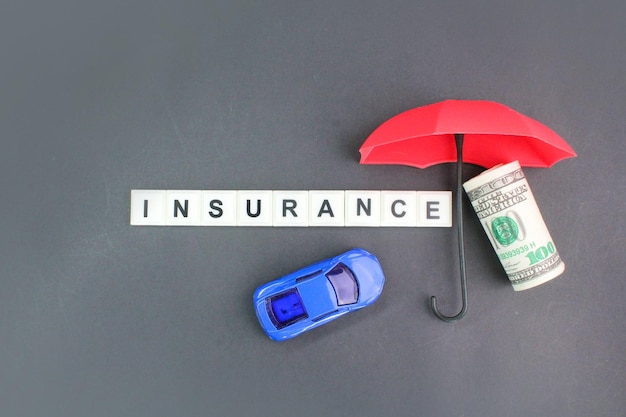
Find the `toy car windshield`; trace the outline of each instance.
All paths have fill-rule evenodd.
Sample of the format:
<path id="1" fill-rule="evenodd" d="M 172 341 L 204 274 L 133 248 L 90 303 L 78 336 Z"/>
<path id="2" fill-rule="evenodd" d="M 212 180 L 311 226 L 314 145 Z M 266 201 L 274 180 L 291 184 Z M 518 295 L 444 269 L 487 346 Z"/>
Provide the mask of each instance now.
<path id="1" fill-rule="evenodd" d="M 295 288 L 269 298 L 268 297 L 266 306 L 268 314 L 272 322 L 276 325 L 277 329 L 281 329 L 292 324 L 308 317 L 298 290 Z"/>
<path id="2" fill-rule="evenodd" d="M 339 306 L 357 303 L 358 297 L 358 284 L 352 272 L 344 264 L 340 263 L 330 270 L 326 275 L 334 290 L 337 298 L 337 305 Z"/>

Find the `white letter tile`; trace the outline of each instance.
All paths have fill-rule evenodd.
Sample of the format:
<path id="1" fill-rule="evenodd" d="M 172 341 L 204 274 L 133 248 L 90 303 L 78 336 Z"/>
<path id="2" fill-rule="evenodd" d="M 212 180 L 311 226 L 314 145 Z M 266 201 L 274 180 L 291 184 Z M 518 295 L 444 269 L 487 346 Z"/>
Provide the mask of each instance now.
<path id="1" fill-rule="evenodd" d="M 210 226 L 237 226 L 237 191 L 233 190 L 206 190 L 202 192 L 202 211 L 201 220 L 203 225 Z"/>
<path id="2" fill-rule="evenodd" d="M 273 193 L 273 226 L 279 227 L 283 226 L 300 227 L 307 227 L 309 224 L 309 207 L 308 203 L 309 191 L 281 191 L 275 190 Z"/>
<path id="3" fill-rule="evenodd" d="M 237 226 L 272 226 L 273 214 L 272 200 L 273 192 L 270 190 L 238 190 Z"/>
<path id="4" fill-rule="evenodd" d="M 414 191 L 381 191 L 382 209 L 382 218 L 381 225 L 389 227 L 417 227 L 417 193 Z"/>
<path id="5" fill-rule="evenodd" d="M 167 194 L 165 210 L 167 225 L 178 226 L 195 226 L 200 225 L 201 199 L 201 192 L 198 190 L 168 190 Z"/>
<path id="6" fill-rule="evenodd" d="M 369 191 L 345 190 L 345 226 L 356 226 L 377 227 L 381 225 L 381 220 L 380 201 L 381 203 L 380 191 Z"/>
<path id="7" fill-rule="evenodd" d="M 131 212 L 130 225 L 165 225 L 165 212 L 166 190 L 131 190 Z"/>
<path id="8" fill-rule="evenodd" d="M 328 190 L 311 190 L 309 193 L 309 226 L 324 226 L 339 227 L 344 226 L 345 221 L 344 205 L 345 201 L 344 191 Z"/>
<path id="9" fill-rule="evenodd" d="M 418 225 L 421 227 L 452 227 L 452 196 L 451 191 L 417 191 L 418 201 Z"/>

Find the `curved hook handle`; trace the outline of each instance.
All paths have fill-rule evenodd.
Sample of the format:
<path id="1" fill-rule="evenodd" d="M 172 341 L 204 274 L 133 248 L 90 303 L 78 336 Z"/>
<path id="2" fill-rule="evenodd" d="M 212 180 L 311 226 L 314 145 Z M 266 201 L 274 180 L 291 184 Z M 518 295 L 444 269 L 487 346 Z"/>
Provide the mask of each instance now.
<path id="1" fill-rule="evenodd" d="M 453 316 L 446 316 L 440 313 L 437 306 L 437 298 L 434 296 L 431 297 L 431 311 L 441 320 L 447 322 L 453 322 L 461 319 L 467 313 L 467 293 L 465 269 L 465 256 L 464 252 L 462 224 L 459 224 L 459 232 L 458 236 L 459 244 L 459 255 L 460 269 L 461 285 L 462 307 L 459 313 Z M 456 199 L 460 201 L 460 196 Z"/>
<path id="2" fill-rule="evenodd" d="M 457 179 L 456 202 L 457 218 L 458 242 L 459 260 L 461 284 L 462 306 L 460 312 L 453 316 L 446 316 L 440 313 L 437 306 L 437 298 L 434 296 L 431 297 L 431 310 L 440 320 L 448 322 L 453 322 L 461 319 L 466 314 L 467 308 L 467 290 L 466 285 L 465 262 L 464 240 L 463 229 L 462 198 L 462 168 L 463 160 L 462 156 L 463 140 L 463 134 L 455 134 L 455 139 L 457 151 Z"/>
<path id="3" fill-rule="evenodd" d="M 433 313 L 437 317 L 441 320 L 447 322 L 452 322 L 460 320 L 466 314 L 467 310 L 467 303 L 466 288 L 464 284 L 462 284 L 462 307 L 459 313 L 453 316 L 446 316 L 439 312 L 437 305 L 437 299 L 435 296 L 431 296 L 431 309 Z"/>

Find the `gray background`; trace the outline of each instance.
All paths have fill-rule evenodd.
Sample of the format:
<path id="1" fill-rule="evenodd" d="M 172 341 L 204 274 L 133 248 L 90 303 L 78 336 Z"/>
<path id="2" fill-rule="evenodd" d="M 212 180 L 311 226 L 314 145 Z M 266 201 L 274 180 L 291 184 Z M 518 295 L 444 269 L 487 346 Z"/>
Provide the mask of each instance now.
<path id="1" fill-rule="evenodd" d="M 0 15 L 0 191 L 0 416 L 417 416 L 626 416 L 625 196 L 626 10 L 625 2 L 541 1 L 507 2 L 485 1 L 276 1 L 15 2 L 3 5 Z M 378 125 L 399 112 L 449 98 L 495 100 L 541 121 L 562 135 L 580 155 L 548 169 L 526 169 L 526 174 L 567 268 L 563 277 L 532 290 L 514 293 L 473 212 L 466 210 L 469 304 L 467 318 L 455 324 L 440 323 L 428 310 L 428 296 L 438 295 L 443 311 L 453 313 L 458 307 L 455 229 L 202 228 L 134 227 L 129 226 L 130 189 L 389 189 L 452 190 L 455 166 L 446 164 L 422 170 L 398 166 L 361 166 L 357 148 Z M 388 280 L 377 304 L 281 345 L 266 338 L 254 316 L 250 298 L 256 286 L 357 245 L 378 255 Z M 466 166 L 466 179 L 481 172 L 480 167 Z"/>

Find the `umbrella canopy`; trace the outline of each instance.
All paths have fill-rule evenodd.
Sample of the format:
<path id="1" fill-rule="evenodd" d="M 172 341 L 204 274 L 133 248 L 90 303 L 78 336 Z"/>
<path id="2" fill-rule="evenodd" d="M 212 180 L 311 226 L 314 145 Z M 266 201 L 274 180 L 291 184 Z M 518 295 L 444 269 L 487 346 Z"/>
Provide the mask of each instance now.
<path id="1" fill-rule="evenodd" d="M 457 100 L 449 100 L 406 111 L 390 119 L 377 128 L 367 139 L 360 148 L 362 164 L 400 164 L 423 168 L 440 163 L 457 161 L 454 134 L 464 134 L 463 161 L 489 168 L 500 163 L 506 163 L 518 160 L 521 166 L 532 167 L 549 167 L 563 159 L 577 156 L 574 150 L 558 135 L 548 127 L 502 104 L 489 101 Z"/>
<path id="2" fill-rule="evenodd" d="M 436 297 L 431 297 L 431 310 L 441 320 L 452 322 L 461 319 L 467 311 L 467 291 L 466 287 L 462 205 L 462 163 L 466 162 L 490 168 L 498 164 L 518 160 L 521 166 L 532 167 L 550 167 L 560 160 L 577 156 L 572 148 L 550 128 L 504 105 L 492 101 L 448 100 L 407 111 L 395 116 L 378 127 L 367 139 L 360 148 L 361 164 L 399 164 L 422 168 L 446 162 L 457 162 L 457 199 L 456 203 L 460 276 L 461 282 L 462 308 L 455 316 L 446 316 L 438 311 Z"/>

